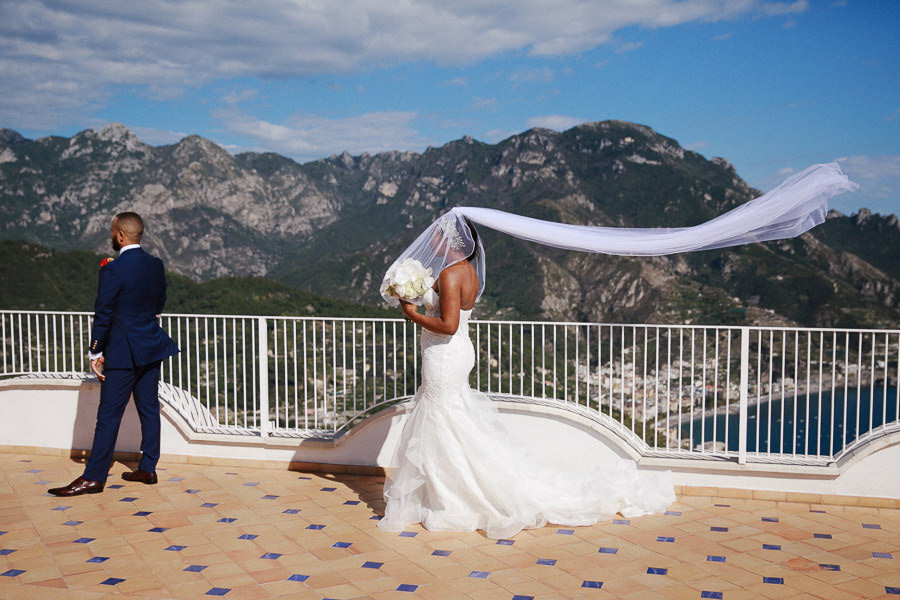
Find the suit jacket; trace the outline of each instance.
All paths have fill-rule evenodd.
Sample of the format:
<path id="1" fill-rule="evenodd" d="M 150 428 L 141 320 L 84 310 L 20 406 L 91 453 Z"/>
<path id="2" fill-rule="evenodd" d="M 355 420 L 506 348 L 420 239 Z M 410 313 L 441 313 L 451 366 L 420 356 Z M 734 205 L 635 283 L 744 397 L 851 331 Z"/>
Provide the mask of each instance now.
<path id="1" fill-rule="evenodd" d="M 149 364 L 176 354 L 180 350 L 159 325 L 156 315 L 162 312 L 166 298 L 166 280 L 162 261 L 137 247 L 125 251 L 116 259 L 101 267 L 91 335 L 90 351 L 104 353 L 104 368 L 132 368 Z"/>

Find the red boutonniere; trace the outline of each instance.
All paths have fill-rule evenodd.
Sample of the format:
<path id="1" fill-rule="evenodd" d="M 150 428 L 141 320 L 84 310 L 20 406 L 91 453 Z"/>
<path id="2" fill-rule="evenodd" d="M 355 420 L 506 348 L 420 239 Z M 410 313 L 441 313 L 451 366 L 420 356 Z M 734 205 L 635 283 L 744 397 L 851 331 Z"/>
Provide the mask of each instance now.
<path id="1" fill-rule="evenodd" d="M 107 257 L 101 260 L 100 267 L 101 268 L 112 262 L 114 259 L 114 257 Z"/>

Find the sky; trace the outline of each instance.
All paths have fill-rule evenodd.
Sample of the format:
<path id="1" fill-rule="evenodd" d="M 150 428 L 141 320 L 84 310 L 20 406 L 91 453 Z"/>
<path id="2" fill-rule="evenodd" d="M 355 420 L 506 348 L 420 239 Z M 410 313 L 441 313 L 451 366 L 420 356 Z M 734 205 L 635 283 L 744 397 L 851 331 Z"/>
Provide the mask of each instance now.
<path id="1" fill-rule="evenodd" d="M 811 164 L 836 161 L 861 190 L 834 198 L 830 206 L 848 215 L 864 207 L 881 214 L 900 213 L 900 8 L 898 0 L 293 0 L 143 0 L 134 3 L 115 0 L 0 0 L 0 124 L 33 139 L 49 135 L 68 136 L 119 121 L 150 145 L 171 144 L 190 134 L 202 135 L 231 151 L 274 151 L 303 163 L 343 152 L 422 151 L 467 136 L 492 144 L 536 126 L 562 131 L 584 122 L 617 119 L 644 124 L 707 157 L 724 156 L 748 183 L 764 191 Z"/>

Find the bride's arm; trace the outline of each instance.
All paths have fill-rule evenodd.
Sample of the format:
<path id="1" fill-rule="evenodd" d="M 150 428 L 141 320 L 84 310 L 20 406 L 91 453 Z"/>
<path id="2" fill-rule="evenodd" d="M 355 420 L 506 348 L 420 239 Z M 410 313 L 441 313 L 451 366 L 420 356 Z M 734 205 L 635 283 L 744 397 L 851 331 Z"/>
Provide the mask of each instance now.
<path id="1" fill-rule="evenodd" d="M 459 326 L 460 310 L 460 295 L 464 273 L 451 267 L 443 270 L 438 279 L 441 316 L 427 316 L 417 312 L 417 305 L 401 300 L 401 307 L 405 316 L 411 321 L 432 332 L 449 335 L 455 334 Z"/>

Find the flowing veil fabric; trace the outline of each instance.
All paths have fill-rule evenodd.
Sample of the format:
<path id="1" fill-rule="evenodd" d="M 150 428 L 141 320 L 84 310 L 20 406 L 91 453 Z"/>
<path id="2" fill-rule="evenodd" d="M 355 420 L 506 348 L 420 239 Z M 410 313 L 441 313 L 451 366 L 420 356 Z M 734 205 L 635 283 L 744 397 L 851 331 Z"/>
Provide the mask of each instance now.
<path id="1" fill-rule="evenodd" d="M 842 173 L 837 162 L 812 166 L 790 177 L 773 190 L 707 222 L 692 227 L 674 228 L 624 228 L 581 226 L 543 221 L 487 208 L 457 207 L 451 210 L 478 224 L 533 242 L 576 251 L 637 256 L 649 256 L 710 249 L 794 237 L 823 222 L 827 213 L 827 201 L 839 193 L 856 190 L 858 186 Z"/>

